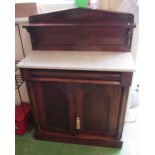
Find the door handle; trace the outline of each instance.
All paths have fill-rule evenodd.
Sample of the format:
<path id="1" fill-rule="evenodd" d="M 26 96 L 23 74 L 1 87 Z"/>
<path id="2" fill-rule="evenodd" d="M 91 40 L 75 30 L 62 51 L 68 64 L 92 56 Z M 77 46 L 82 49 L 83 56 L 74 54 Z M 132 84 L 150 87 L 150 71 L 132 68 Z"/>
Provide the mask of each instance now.
<path id="1" fill-rule="evenodd" d="M 80 117 L 77 116 L 76 119 L 76 128 L 78 131 L 81 127 L 80 122 Z"/>

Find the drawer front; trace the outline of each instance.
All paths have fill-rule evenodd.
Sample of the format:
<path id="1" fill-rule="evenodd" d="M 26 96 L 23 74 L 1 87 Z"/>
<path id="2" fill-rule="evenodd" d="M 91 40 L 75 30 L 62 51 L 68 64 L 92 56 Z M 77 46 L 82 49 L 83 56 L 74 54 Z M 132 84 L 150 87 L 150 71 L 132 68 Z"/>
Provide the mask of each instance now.
<path id="1" fill-rule="evenodd" d="M 88 82 L 99 81 L 100 84 L 100 81 L 108 81 L 108 83 L 113 83 L 113 82 L 117 84 L 119 83 L 121 86 L 125 86 L 129 87 L 131 85 L 132 79 L 132 72 L 119 72 L 95 71 L 88 71 L 62 70 L 43 69 L 30 69 L 22 68 L 24 69 L 20 69 L 23 80 L 28 81 L 37 79 L 42 80 L 40 79 L 44 80 L 44 79 L 48 81 L 50 79 L 54 80 L 54 81 L 59 79 L 59 81 L 67 81 L 71 80 L 71 82 L 81 80 L 88 80 Z"/>
<path id="2" fill-rule="evenodd" d="M 32 77 L 36 77 L 53 78 L 62 78 L 67 79 L 65 78 L 76 79 L 95 80 L 103 80 L 120 81 L 121 79 L 121 73 L 119 72 L 104 72 L 88 71 L 81 71 L 65 70 L 49 70 L 41 69 L 43 70 L 39 69 L 40 70 L 34 69 L 30 69 L 29 72 L 30 76 Z"/>

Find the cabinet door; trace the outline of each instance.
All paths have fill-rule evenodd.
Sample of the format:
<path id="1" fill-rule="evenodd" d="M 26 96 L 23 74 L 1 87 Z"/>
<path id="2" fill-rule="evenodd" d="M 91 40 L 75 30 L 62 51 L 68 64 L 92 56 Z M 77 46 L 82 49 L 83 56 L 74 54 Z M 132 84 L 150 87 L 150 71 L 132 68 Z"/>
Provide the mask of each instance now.
<path id="1" fill-rule="evenodd" d="M 78 129 L 78 132 L 81 133 L 89 134 L 106 135 L 114 136 L 116 134 L 118 117 L 120 100 L 120 86 L 118 85 L 108 84 L 110 85 L 102 84 L 80 84 L 78 89 L 81 91 L 77 91 L 77 103 L 78 105 L 77 114 L 80 124 L 80 129 Z"/>
<path id="2" fill-rule="evenodd" d="M 73 127 L 75 131 L 75 129 L 73 124 L 75 124 L 74 119 L 74 107 L 73 102 L 74 98 L 72 90 L 71 91 L 72 86 L 73 85 L 69 84 L 58 82 L 32 82 L 33 87 L 37 106 L 36 105 L 39 121 L 39 123 L 41 127 L 41 129 L 48 131 L 52 131 L 61 133 L 72 133 L 73 131 Z"/>

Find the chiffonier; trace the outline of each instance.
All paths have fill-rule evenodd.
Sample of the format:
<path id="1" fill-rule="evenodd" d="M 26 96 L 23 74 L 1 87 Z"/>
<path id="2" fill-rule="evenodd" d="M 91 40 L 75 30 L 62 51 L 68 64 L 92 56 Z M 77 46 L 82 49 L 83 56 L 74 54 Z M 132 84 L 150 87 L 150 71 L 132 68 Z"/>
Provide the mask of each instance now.
<path id="1" fill-rule="evenodd" d="M 72 9 L 43 14 L 32 16 L 29 17 L 29 24 L 24 25 L 30 35 L 33 51 L 21 61 L 18 65 L 20 69 L 22 77 L 26 82 L 32 108 L 35 125 L 34 137 L 38 139 L 80 144 L 115 147 L 122 147 L 122 142 L 121 138 L 129 90 L 132 80 L 132 75 L 135 69 L 131 53 L 131 49 L 133 29 L 135 27 L 133 15 L 128 13 L 115 12 L 77 8 Z"/>

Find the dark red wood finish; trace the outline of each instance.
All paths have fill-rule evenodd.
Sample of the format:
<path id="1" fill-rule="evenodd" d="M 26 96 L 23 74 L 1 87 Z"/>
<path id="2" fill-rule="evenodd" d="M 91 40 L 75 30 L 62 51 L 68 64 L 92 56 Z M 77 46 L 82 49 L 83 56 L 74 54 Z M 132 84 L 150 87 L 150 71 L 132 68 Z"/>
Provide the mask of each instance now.
<path id="1" fill-rule="evenodd" d="M 22 68 L 21 73 L 22 77 L 26 82 L 31 103 L 36 130 L 34 134 L 35 138 L 54 141 L 71 143 L 95 145 L 115 147 L 121 147 L 122 143 L 121 139 L 128 95 L 130 84 L 131 86 L 132 72 L 114 72 L 94 71 L 60 70 L 36 69 Z M 33 50 L 51 50 L 64 51 L 64 50 L 85 52 L 83 51 L 111 51 L 115 52 L 119 51 L 123 52 L 130 51 L 131 47 L 133 28 L 135 27 L 134 18 L 132 14 L 86 9 L 75 8 L 75 9 L 66 10 L 57 12 L 33 16 L 29 18 L 30 23 L 24 26 L 30 34 Z"/>
<path id="2" fill-rule="evenodd" d="M 32 48 L 35 50 L 62 50 L 62 51 L 66 50 L 75 51 L 75 50 L 82 51 L 112 51 L 129 51 L 130 49 L 131 43 L 128 43 L 129 38 L 127 38 L 131 30 L 132 32 L 131 28 L 125 28 L 120 26 L 118 27 L 113 27 L 98 25 L 94 26 L 88 25 L 74 25 L 76 26 L 68 25 L 63 26 L 59 25 L 61 26 L 47 26 L 33 27 L 30 29 L 30 33 L 32 41 Z"/>
<path id="3" fill-rule="evenodd" d="M 71 9 L 65 10 L 49 13 L 43 14 L 31 16 L 29 18 L 29 22 L 32 23 L 70 23 L 101 23 L 105 24 L 108 23 L 114 25 L 118 24 L 119 22 L 122 26 L 123 22 L 124 24 L 128 23 L 132 25 L 134 24 L 134 18 L 133 14 L 121 12 L 115 11 L 96 10 L 92 9 L 84 8 L 75 8 Z"/>
<path id="4" fill-rule="evenodd" d="M 77 131 L 79 132 L 77 133 L 90 134 L 111 136 L 115 136 L 117 131 L 117 125 L 116 123 L 118 119 L 118 109 L 116 103 L 119 104 L 120 96 L 120 90 L 119 92 L 120 87 L 119 84 L 113 84 L 112 82 L 108 84 L 100 84 L 98 85 L 90 83 L 88 84 L 79 84 L 77 90 L 77 103 L 78 107 L 77 114 L 80 118 L 81 124 L 81 129 Z"/>
<path id="5" fill-rule="evenodd" d="M 121 137 L 126 104 L 127 97 L 129 85 L 131 82 L 131 77 L 132 73 L 128 72 L 124 73 L 118 72 L 103 72 L 83 71 L 51 70 L 25 69 L 21 69 L 22 78 L 27 81 L 27 88 L 28 88 L 31 101 L 36 120 L 36 128 L 35 137 L 42 139 L 55 140 L 53 141 L 69 142 L 85 144 L 98 145 L 117 147 L 122 146 Z M 76 119 L 77 115 L 80 119 L 80 129 L 76 129 Z M 128 76 L 130 78 L 125 78 Z"/>
<path id="6" fill-rule="evenodd" d="M 134 22 L 134 18 L 132 14 L 111 12 L 98 10 L 76 8 L 73 9 L 51 13 L 33 16 L 29 17 L 30 24 L 24 26 L 30 33 L 33 50 L 53 50 L 60 51 L 58 50 L 66 51 L 64 50 L 75 51 L 119 51 L 123 52 L 131 50 L 131 46 L 133 29 L 135 26 Z"/>

